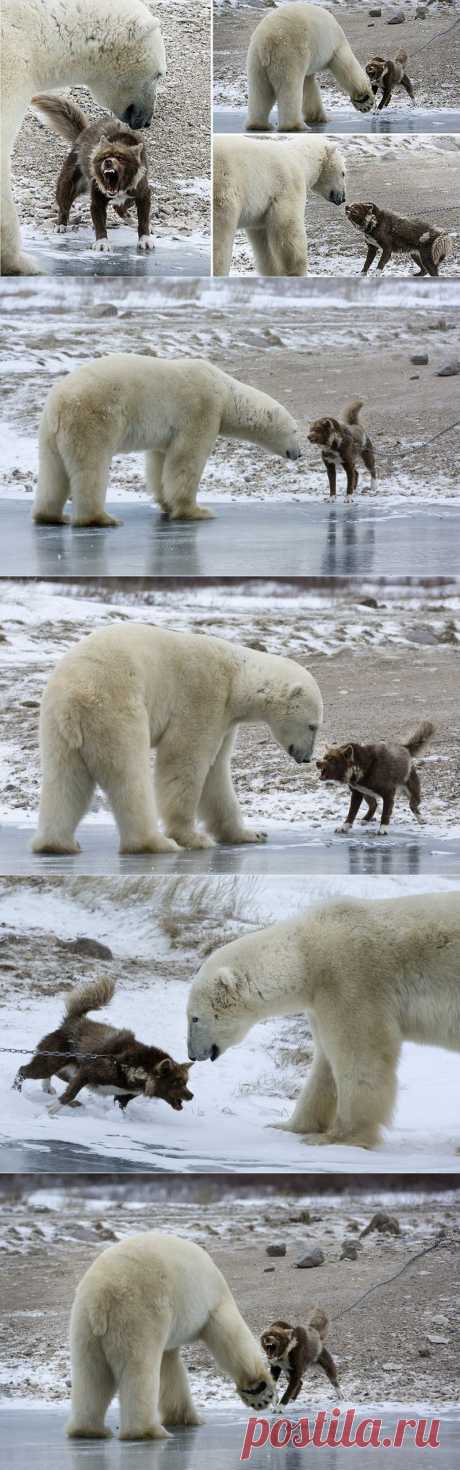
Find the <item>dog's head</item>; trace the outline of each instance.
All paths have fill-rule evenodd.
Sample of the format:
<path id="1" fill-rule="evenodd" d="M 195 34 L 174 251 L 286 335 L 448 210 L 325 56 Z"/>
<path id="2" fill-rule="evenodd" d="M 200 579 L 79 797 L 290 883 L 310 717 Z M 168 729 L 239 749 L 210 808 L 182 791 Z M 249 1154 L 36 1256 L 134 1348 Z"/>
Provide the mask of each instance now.
<path id="1" fill-rule="evenodd" d="M 377 94 L 379 86 L 386 63 L 385 59 L 377 56 L 371 58 L 365 69 L 371 83 L 372 89 L 374 96 Z"/>
<path id="2" fill-rule="evenodd" d="M 274 1323 L 262 1333 L 260 1341 L 263 1349 L 269 1362 L 277 1362 L 282 1356 L 288 1347 L 292 1332 L 292 1329 L 286 1322 L 274 1322 Z"/>
<path id="3" fill-rule="evenodd" d="M 371 231 L 378 223 L 378 218 L 379 212 L 376 206 L 371 202 L 355 202 L 345 206 L 345 213 L 352 224 L 359 230 L 366 232 Z"/>
<path id="4" fill-rule="evenodd" d="M 320 782 L 334 782 L 347 785 L 352 778 L 355 768 L 354 744 L 348 744 L 341 747 L 332 747 L 327 750 L 324 756 L 316 761 L 316 765 L 320 773 Z"/>
<path id="5" fill-rule="evenodd" d="M 335 436 L 341 433 L 341 427 L 339 421 L 331 417 L 324 417 L 313 422 L 310 428 L 307 436 L 309 441 L 313 444 L 325 447 L 330 446 Z"/>
<path id="6" fill-rule="evenodd" d="M 168 1103 L 174 1110 L 181 1111 L 184 1103 L 193 1099 L 193 1094 L 188 1087 L 188 1076 L 192 1063 L 188 1062 L 183 1064 L 178 1063 L 169 1057 L 165 1057 L 148 1071 L 145 1086 L 145 1096 L 160 1098 Z"/>
<path id="7" fill-rule="evenodd" d="M 136 133 L 110 139 L 103 136 L 90 158 L 90 173 L 100 190 L 109 198 L 115 198 L 126 191 L 135 189 L 146 171 L 144 148 L 143 142 Z"/>

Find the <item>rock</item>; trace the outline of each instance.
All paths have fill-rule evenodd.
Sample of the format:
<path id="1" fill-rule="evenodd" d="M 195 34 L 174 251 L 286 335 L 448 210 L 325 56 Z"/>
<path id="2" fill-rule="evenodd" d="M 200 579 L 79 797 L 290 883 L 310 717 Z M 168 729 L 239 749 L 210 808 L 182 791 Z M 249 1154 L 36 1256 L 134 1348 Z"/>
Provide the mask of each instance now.
<path id="1" fill-rule="evenodd" d="M 286 1256 L 287 1250 L 286 1245 L 282 1243 L 275 1243 L 270 1245 L 266 1249 L 266 1254 L 270 1257 L 282 1257 Z"/>
<path id="2" fill-rule="evenodd" d="M 95 1229 L 100 1237 L 101 1239 L 114 1241 L 118 1241 L 119 1237 L 116 1232 L 102 1221 L 98 1220 L 95 1224 Z"/>
<path id="3" fill-rule="evenodd" d="M 396 1235 L 400 1235 L 400 1228 L 398 1220 L 384 1211 L 379 1211 L 374 1214 L 369 1223 L 361 1232 L 361 1239 L 373 1231 Z"/>
<path id="4" fill-rule="evenodd" d="M 395 12 L 387 19 L 386 23 L 389 25 L 397 25 L 405 22 L 405 14 L 400 10 Z"/>
<path id="5" fill-rule="evenodd" d="M 62 940 L 58 941 L 60 948 L 68 952 L 91 958 L 106 959 L 113 959 L 113 954 L 109 947 L 95 940 L 82 936 L 73 941 L 66 941 Z"/>
<path id="6" fill-rule="evenodd" d="M 274 1266 L 270 1266 L 265 1268 L 264 1267 L 263 1274 L 268 1274 L 273 1273 L 275 1272 L 275 1268 Z"/>
<path id="7" fill-rule="evenodd" d="M 439 1335 L 431 1334 L 427 1334 L 427 1339 L 429 1344 L 436 1346 L 443 1345 L 448 1345 L 449 1341 L 447 1337 Z"/>
<path id="8" fill-rule="evenodd" d="M 413 354 L 410 358 L 410 362 L 414 365 L 426 365 L 429 361 L 429 357 L 427 352 L 419 352 Z"/>
<path id="9" fill-rule="evenodd" d="M 358 600 L 358 605 L 364 606 L 369 608 L 378 609 L 379 604 L 376 598 L 372 596 L 366 596 Z M 356 1223 L 350 1228 L 359 1229 L 359 1227 Z"/>
<path id="10" fill-rule="evenodd" d="M 426 18 L 427 12 L 426 8 L 423 6 L 418 6 L 415 12 L 415 19 L 422 19 Z"/>
<path id="11" fill-rule="evenodd" d="M 324 1262 L 325 1258 L 321 1249 L 318 1247 L 310 1251 L 304 1256 L 299 1259 L 295 1264 L 297 1269 L 309 1269 L 321 1266 Z"/>
<path id="12" fill-rule="evenodd" d="M 343 1240 L 340 1260 L 348 1260 L 355 1261 L 358 1257 L 358 1243 L 350 1240 Z"/>
<path id="13" fill-rule="evenodd" d="M 425 1359 L 431 1357 L 431 1353 L 429 1347 L 423 1344 L 418 1350 L 418 1356 Z"/>
<path id="14" fill-rule="evenodd" d="M 368 13 L 369 17 L 373 18 L 377 18 L 381 17 L 382 12 L 381 7 L 374 7 L 369 9 Z"/>
<path id="15" fill-rule="evenodd" d="M 436 375 L 441 377 L 454 376 L 460 374 L 460 359 L 454 359 L 445 365 L 442 369 L 438 370 Z"/>

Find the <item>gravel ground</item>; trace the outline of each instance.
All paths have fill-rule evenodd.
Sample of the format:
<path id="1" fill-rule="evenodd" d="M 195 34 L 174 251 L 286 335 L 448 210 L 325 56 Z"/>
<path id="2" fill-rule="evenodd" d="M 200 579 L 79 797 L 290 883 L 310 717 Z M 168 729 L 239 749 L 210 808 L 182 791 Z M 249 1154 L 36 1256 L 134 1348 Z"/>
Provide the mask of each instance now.
<path id="1" fill-rule="evenodd" d="M 454 22 L 459 6 L 443 0 L 436 6 L 430 4 L 423 19 L 416 19 L 413 5 L 405 4 L 406 19 L 403 25 L 388 27 L 388 15 L 402 6 L 384 1 L 381 18 L 370 19 L 368 4 L 327 5 L 342 26 L 359 62 L 365 65 L 372 55 L 394 56 L 402 45 L 408 52 L 407 70 L 414 86 L 417 102 L 422 107 L 451 107 L 459 104 L 460 27 L 441 37 Z M 214 78 L 216 106 L 244 106 L 247 100 L 246 55 L 250 39 L 256 26 L 266 13 L 265 0 L 259 0 L 256 5 L 214 6 Z M 321 85 L 327 96 L 327 108 L 332 110 L 345 106 L 348 100 L 328 72 L 323 74 Z M 391 108 L 406 109 L 412 105 L 403 90 L 393 94 Z"/>
<path id="2" fill-rule="evenodd" d="M 321 1304 L 330 1315 L 329 1346 L 337 1363 L 344 1397 L 355 1402 L 399 1400 L 440 1406 L 457 1400 L 459 1358 L 458 1206 L 453 1190 L 430 1198 L 385 1192 L 383 1204 L 399 1222 L 400 1235 L 373 1232 L 360 1242 L 360 1232 L 383 1202 L 380 1194 L 354 1194 L 352 1185 L 341 1198 L 310 1194 L 239 1199 L 237 1187 L 220 1195 L 212 1182 L 202 1178 L 201 1196 L 188 1203 L 185 1183 L 143 1187 L 133 1177 L 124 1188 L 107 1178 L 91 1188 L 82 1181 L 72 1192 L 64 1187 L 26 1188 L 4 1185 L 0 1213 L 0 1247 L 2 1258 L 2 1303 L 0 1327 L 0 1372 L 4 1398 L 60 1401 L 69 1394 L 68 1316 L 76 1285 L 100 1249 L 139 1230 L 154 1228 L 180 1234 L 204 1246 L 225 1275 L 248 1322 L 257 1335 L 278 1315 L 298 1323 L 312 1305 Z M 237 1403 L 232 1384 L 222 1378 L 199 1343 L 185 1351 L 195 1398 L 205 1411 L 224 1396 Z M 381 1289 L 360 1308 L 338 1320 L 342 1311 L 364 1291 L 392 1275 L 442 1234 L 449 1242 L 415 1264 L 400 1280 Z M 320 1370 L 309 1371 L 308 1402 L 333 1404 L 335 1396 Z M 316 1274 L 299 1277 L 293 1268 L 298 1257 L 318 1245 L 326 1260 Z M 340 1260 L 343 1238 L 359 1243 L 357 1261 Z M 286 1244 L 286 1258 L 270 1261 L 265 1250 L 273 1241 Z M 304 1390 L 297 1407 L 304 1408 L 308 1397 Z"/>
<path id="3" fill-rule="evenodd" d="M 6 711 L 3 722 L 4 757 L 0 771 L 0 808 L 8 816 L 29 815 L 37 808 L 39 788 L 38 705 L 48 672 L 60 655 L 93 627 L 127 617 L 234 639 L 261 650 L 293 656 L 316 676 L 324 697 L 325 719 L 318 750 L 334 741 L 402 738 L 422 718 L 434 719 L 437 731 L 428 756 L 419 759 L 423 780 L 425 820 L 438 831 L 451 832 L 460 820 L 460 736 L 458 727 L 459 599 L 427 591 L 411 598 L 352 586 L 322 598 L 282 583 L 249 583 L 229 593 L 224 586 L 169 589 L 120 592 L 83 584 L 84 601 L 73 600 L 68 588 L 57 584 L 1 584 L 3 610 L 0 655 L 0 694 Z M 241 726 L 233 764 L 236 788 L 249 818 L 332 827 L 344 811 L 346 798 L 339 788 L 319 786 L 315 764 L 301 769 L 287 759 L 263 726 Z M 395 809 L 394 828 L 414 822 L 401 795 Z M 104 801 L 98 794 L 91 811 L 104 810 Z"/>
<path id="4" fill-rule="evenodd" d="M 166 48 L 167 74 L 158 88 L 156 114 L 151 130 L 145 132 L 150 180 L 153 186 L 153 228 L 157 234 L 173 232 L 184 235 L 209 231 L 210 116 L 210 13 L 208 0 L 144 0 L 148 8 L 159 17 Z M 18 137 L 13 157 L 14 192 L 22 221 L 44 236 L 49 235 L 56 219 L 55 187 L 59 170 L 68 150 L 67 145 L 53 134 L 29 112 Z M 84 87 L 69 92 L 93 119 L 103 114 Z M 70 223 L 91 224 L 88 202 L 86 198 L 75 203 Z M 118 218 L 109 211 L 110 229 Z"/>
<path id="5" fill-rule="evenodd" d="M 31 498 L 36 486 L 38 456 L 37 433 L 45 396 L 58 376 L 75 368 L 92 353 L 135 352 L 165 356 L 202 356 L 280 400 L 297 418 L 306 457 L 296 465 L 289 465 L 244 442 L 219 439 L 202 478 L 200 499 L 300 499 L 324 497 L 328 485 L 319 453 L 306 441 L 308 423 L 324 413 L 338 415 L 346 402 L 358 397 L 366 400 L 362 417 L 377 450 L 378 495 L 395 501 L 407 496 L 419 500 L 447 499 L 458 495 L 458 427 L 429 445 L 426 441 L 458 419 L 458 376 L 437 376 L 448 363 L 460 358 L 460 336 L 456 309 L 413 309 L 402 303 L 398 309 L 352 305 L 338 312 L 335 306 L 314 307 L 303 294 L 296 307 L 275 293 L 276 304 L 252 300 L 250 313 L 241 301 L 242 283 L 225 286 L 225 303 L 219 308 L 194 301 L 122 306 L 109 289 L 103 303 L 91 301 L 81 283 L 73 283 L 73 294 L 58 292 L 42 311 L 35 295 L 3 316 L 0 361 L 2 383 L 0 493 Z M 141 455 L 121 455 L 114 459 L 109 494 L 121 500 L 148 499 Z M 428 354 L 427 365 L 412 364 L 412 355 Z M 344 478 L 339 474 L 339 495 L 343 494 Z M 361 490 L 369 477 L 361 475 Z"/>
<path id="6" fill-rule="evenodd" d="M 370 201 L 395 213 L 423 219 L 430 225 L 447 231 L 453 238 L 454 252 L 440 267 L 441 277 L 460 276 L 460 138 L 444 137 L 433 140 L 417 136 L 372 138 L 364 135 L 350 138 L 343 136 L 336 140 L 345 157 L 347 171 L 346 194 L 348 203 L 359 200 Z M 311 191 L 306 199 L 306 226 L 309 243 L 309 274 L 338 277 L 355 276 L 362 271 L 367 249 L 364 237 L 352 226 L 343 209 L 333 206 Z M 237 236 L 231 273 L 240 274 L 255 274 L 255 262 L 246 235 L 241 230 Z M 385 274 L 397 276 L 415 276 L 419 270 L 408 255 L 394 255 L 385 269 Z M 369 272 L 369 280 L 373 279 L 377 269 L 378 259 Z M 277 147 L 286 146 L 280 137 Z"/>

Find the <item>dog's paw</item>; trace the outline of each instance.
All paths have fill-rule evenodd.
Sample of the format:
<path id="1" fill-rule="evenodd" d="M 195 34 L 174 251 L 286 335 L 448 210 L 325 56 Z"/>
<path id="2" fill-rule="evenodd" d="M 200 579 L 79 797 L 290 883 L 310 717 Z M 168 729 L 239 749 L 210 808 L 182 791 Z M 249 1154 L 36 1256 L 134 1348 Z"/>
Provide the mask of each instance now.
<path id="1" fill-rule="evenodd" d="M 350 823 L 343 823 L 335 828 L 335 834 L 346 834 L 352 831 L 352 827 Z"/>
<path id="2" fill-rule="evenodd" d="M 112 253 L 112 248 L 108 240 L 109 239 L 102 239 L 94 242 L 91 248 L 93 252 L 100 253 Z"/>
<path id="3" fill-rule="evenodd" d="M 66 225 L 62 223 L 58 223 L 55 228 L 55 233 L 59 234 L 63 234 L 67 233 L 67 225 Z"/>
<path id="4" fill-rule="evenodd" d="M 141 235 L 138 240 L 138 245 L 137 247 L 139 251 L 144 252 L 153 251 L 155 248 L 154 238 L 150 235 Z"/>
<path id="5" fill-rule="evenodd" d="M 49 1116 L 52 1117 L 57 1116 L 61 1110 L 61 1104 L 58 1098 L 56 1098 L 47 1105 L 47 1111 Z"/>
<path id="6" fill-rule="evenodd" d="M 389 832 L 389 827 L 386 825 L 380 825 L 377 835 L 382 836 L 387 836 Z"/>

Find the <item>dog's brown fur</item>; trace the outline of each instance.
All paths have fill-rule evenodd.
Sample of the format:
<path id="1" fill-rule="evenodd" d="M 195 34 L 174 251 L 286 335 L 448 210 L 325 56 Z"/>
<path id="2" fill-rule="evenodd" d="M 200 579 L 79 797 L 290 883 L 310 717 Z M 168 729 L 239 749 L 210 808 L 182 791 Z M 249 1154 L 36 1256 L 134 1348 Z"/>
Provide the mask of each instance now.
<path id="1" fill-rule="evenodd" d="M 381 253 L 376 269 L 383 271 L 393 253 L 408 254 L 420 268 L 417 274 L 438 277 L 440 263 L 453 253 L 453 240 L 446 232 L 431 226 L 424 221 L 400 216 L 381 209 L 374 202 L 356 202 L 345 206 L 345 213 L 356 229 L 362 233 L 368 247 L 362 273 L 367 273 L 380 249 Z"/>
<path id="2" fill-rule="evenodd" d="M 376 471 L 374 450 L 371 440 L 358 420 L 362 402 L 357 399 L 343 410 L 342 421 L 329 417 L 316 420 L 311 426 L 307 436 L 310 442 L 321 447 L 323 460 L 328 475 L 330 496 L 336 496 L 336 469 L 339 464 L 347 474 L 347 495 L 351 495 L 357 487 L 358 481 L 357 462 L 360 458 L 371 473 L 371 489 L 375 488 Z"/>
<path id="3" fill-rule="evenodd" d="M 318 1364 L 324 1371 L 335 1388 L 339 1389 L 336 1366 L 332 1357 L 324 1344 L 328 1326 L 328 1319 L 325 1312 L 320 1308 L 315 1308 L 310 1315 L 306 1328 L 299 1326 L 292 1326 L 283 1321 L 276 1321 L 262 1333 L 261 1344 L 269 1362 L 272 1376 L 276 1383 L 284 1370 L 287 1375 L 288 1383 L 280 1403 L 284 1406 L 298 1397 L 306 1370 L 312 1364 Z"/>
<path id="4" fill-rule="evenodd" d="M 175 1110 L 181 1110 L 184 1101 L 192 1100 L 193 1095 L 186 1085 L 191 1063 L 178 1064 L 165 1051 L 138 1042 L 132 1031 L 119 1029 L 108 1024 L 88 1020 L 87 1011 L 102 1008 L 113 998 L 116 981 L 102 977 L 79 988 L 66 1001 L 64 1019 L 58 1028 L 42 1038 L 30 1063 L 19 1068 L 13 1086 L 20 1090 L 25 1079 L 41 1079 L 46 1091 L 51 1092 L 50 1079 L 54 1075 L 68 1082 L 66 1089 L 52 1105 L 50 1111 L 57 1112 L 61 1106 L 72 1105 L 82 1088 L 111 1093 L 122 1109 L 136 1096 L 162 1098 Z"/>
<path id="5" fill-rule="evenodd" d="M 349 810 L 344 824 L 336 830 L 346 832 L 351 829 L 363 799 L 367 802 L 368 811 L 362 821 L 367 822 L 373 820 L 377 807 L 377 797 L 382 798 L 382 812 L 379 832 L 383 835 L 387 833 L 398 788 L 403 787 L 408 795 L 410 808 L 417 820 L 421 821 L 420 808 L 421 792 L 420 779 L 412 757 L 420 752 L 429 741 L 436 727 L 429 721 L 423 721 L 404 744 L 377 743 L 362 745 L 354 741 L 342 746 L 329 748 L 323 757 L 316 762 L 321 782 L 332 782 L 347 785 L 351 792 Z"/>
<path id="6" fill-rule="evenodd" d="M 408 57 L 406 51 L 401 47 L 393 60 L 375 56 L 371 58 L 365 69 L 370 80 L 374 96 L 377 96 L 380 88 L 382 89 L 382 95 L 377 110 L 381 110 L 389 105 L 393 92 L 397 87 L 401 86 L 405 89 L 412 101 L 415 101 L 413 86 L 405 70 Z"/>
<path id="7" fill-rule="evenodd" d="M 138 225 L 138 247 L 143 250 L 154 248 L 150 229 L 151 193 L 147 175 L 147 159 L 142 135 L 108 115 L 93 124 L 72 100 L 44 94 L 35 96 L 31 101 L 35 111 L 51 128 L 73 145 L 58 177 L 56 195 L 59 210 L 58 231 L 66 231 L 72 205 L 77 196 L 89 191 L 91 214 L 96 238 L 95 249 L 109 249 L 107 231 L 107 209 L 110 201 L 118 214 L 124 220 L 132 204 L 136 204 Z"/>

